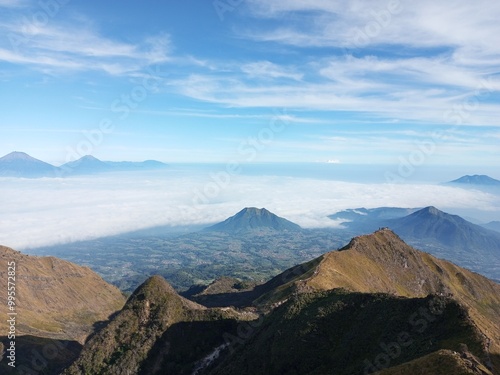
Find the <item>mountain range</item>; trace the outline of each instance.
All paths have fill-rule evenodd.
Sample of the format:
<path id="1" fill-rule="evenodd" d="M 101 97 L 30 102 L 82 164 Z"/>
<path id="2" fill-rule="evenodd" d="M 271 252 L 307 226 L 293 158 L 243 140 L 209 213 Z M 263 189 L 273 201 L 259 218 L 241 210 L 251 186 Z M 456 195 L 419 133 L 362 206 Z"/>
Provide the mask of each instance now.
<path id="1" fill-rule="evenodd" d="M 84 156 L 77 160 L 69 162 L 57 167 L 34 158 L 27 154 L 22 152 L 13 152 L 0 158 L 0 177 L 19 177 L 30 178 L 53 177 L 60 177 L 76 175 L 83 175 L 110 172 L 115 172 L 162 169 L 169 166 L 165 164 L 154 160 L 149 160 L 142 162 L 116 162 L 102 161 L 92 156 L 88 155 Z"/>
<path id="2" fill-rule="evenodd" d="M 300 226 L 286 219 L 280 217 L 263 208 L 247 207 L 236 214 L 219 223 L 205 229 L 205 231 L 236 233 L 259 230 L 292 231 L 302 230 Z"/>
<path id="3" fill-rule="evenodd" d="M 389 229 L 382 229 L 372 234 L 356 237 L 340 250 L 329 252 L 306 263 L 295 266 L 263 284 L 218 295 L 209 293 L 215 301 L 238 299 L 241 305 L 238 310 L 215 302 L 208 308 L 179 296 L 165 280 L 157 276 L 151 277 L 134 292 L 121 311 L 113 316 L 107 325 L 99 329 L 86 343 L 78 358 L 64 371 L 65 375 L 88 374 L 211 374 L 271 375 L 276 374 L 382 374 L 500 374 L 500 285 L 484 277 L 410 247 Z"/>
<path id="4" fill-rule="evenodd" d="M 500 280 L 500 233 L 472 223 L 456 215 L 451 215 L 431 206 L 421 209 L 411 209 L 385 208 L 345 210 L 330 216 L 333 220 L 349 220 L 340 224 L 352 235 L 367 233 L 382 227 L 388 227 L 413 246 L 429 252 L 437 256 L 451 260 L 467 268 L 483 273 L 496 280 Z M 412 212 L 406 216 L 402 214 Z"/>

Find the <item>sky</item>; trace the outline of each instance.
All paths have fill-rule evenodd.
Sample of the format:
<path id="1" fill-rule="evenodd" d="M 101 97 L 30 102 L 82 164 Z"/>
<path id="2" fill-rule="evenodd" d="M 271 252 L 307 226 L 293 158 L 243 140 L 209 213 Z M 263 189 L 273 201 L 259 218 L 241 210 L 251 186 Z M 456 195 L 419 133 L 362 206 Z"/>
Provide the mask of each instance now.
<path id="1" fill-rule="evenodd" d="M 56 165 L 90 154 L 102 160 L 160 160 L 166 162 L 225 162 L 236 159 L 241 162 L 324 162 L 350 164 L 401 164 L 402 160 L 423 160 L 430 165 L 497 166 L 500 155 L 500 43 L 500 3 L 489 0 L 468 1 L 348 0 L 224 0 L 155 2 L 147 5 L 137 1 L 106 2 L 94 0 L 0 0 L 0 154 L 21 151 Z"/>

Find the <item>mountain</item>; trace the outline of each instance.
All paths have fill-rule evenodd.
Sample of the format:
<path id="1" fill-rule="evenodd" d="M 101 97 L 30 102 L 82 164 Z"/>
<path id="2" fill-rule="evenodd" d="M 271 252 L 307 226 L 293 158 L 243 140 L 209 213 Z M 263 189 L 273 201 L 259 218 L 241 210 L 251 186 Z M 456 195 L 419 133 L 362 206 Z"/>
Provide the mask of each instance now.
<path id="1" fill-rule="evenodd" d="M 58 168 L 52 165 L 34 158 L 23 152 L 13 152 L 0 158 L 0 176 L 7 177 L 23 177 L 28 178 L 51 177 L 57 176 Z"/>
<path id="2" fill-rule="evenodd" d="M 499 232 L 500 232 L 500 221 L 493 221 L 486 224 L 481 225 L 487 229 L 493 230 Z"/>
<path id="3" fill-rule="evenodd" d="M 128 162 L 126 161 L 120 162 L 102 161 L 90 155 L 86 155 L 79 159 L 65 164 L 60 167 L 64 174 L 68 175 L 77 174 L 91 174 L 109 172 L 125 172 L 130 171 L 151 170 L 162 169 L 168 167 L 168 165 L 158 161 L 153 160 L 149 160 L 142 162 Z"/>
<path id="4" fill-rule="evenodd" d="M 6 296 L 8 288 L 15 293 L 16 351 L 16 367 L 19 373 L 31 373 L 57 374 L 77 357 L 87 336 L 112 314 L 123 307 L 125 299 L 118 289 L 102 280 L 98 275 L 89 269 L 54 257 L 44 257 L 28 256 L 9 248 L 0 246 L 0 289 L 5 291 Z M 10 332 L 6 314 L 11 311 L 7 305 L 7 298 L 5 298 L 0 306 L 0 313 L 5 319 L 0 319 L 0 347 L 9 348 L 12 340 L 5 336 Z M 0 373 L 10 374 L 12 369 L 5 361 L 0 362 Z"/>
<path id="5" fill-rule="evenodd" d="M 404 239 L 415 244 L 419 244 L 423 247 L 429 248 L 439 246 L 442 252 L 440 255 L 444 255 L 443 249 L 450 256 L 461 253 L 468 257 L 476 261 L 493 262 L 500 265 L 500 235 L 499 233 L 469 222 L 459 216 L 448 214 L 432 206 L 425 208 L 403 218 L 393 220 L 386 222 L 388 226 Z"/>
<path id="6" fill-rule="evenodd" d="M 112 162 L 102 161 L 90 155 L 84 156 L 77 160 L 69 162 L 57 167 L 34 158 L 23 152 L 13 152 L 0 158 L 0 177 L 21 177 L 28 178 L 57 177 L 75 175 L 83 175 L 116 171 L 123 172 L 130 171 L 153 170 L 163 169 L 168 167 L 168 165 L 158 161 L 152 160 L 147 160 L 143 162 Z"/>
<path id="7" fill-rule="evenodd" d="M 87 155 L 75 161 L 69 162 L 64 164 L 60 167 L 64 174 L 87 174 L 107 172 L 112 170 L 112 167 L 106 163 L 90 155 Z"/>
<path id="8" fill-rule="evenodd" d="M 142 374 L 253 375 L 302 374 L 307 375 L 333 373 L 337 375 L 368 374 L 381 370 L 380 374 L 500 374 L 500 286 L 484 277 L 410 247 L 389 229 L 383 229 L 372 234 L 353 238 L 350 243 L 338 251 L 329 252 L 309 262 L 293 267 L 253 290 L 252 300 L 239 312 L 230 308 L 206 308 L 182 298 L 161 277 L 152 277 L 136 290 L 119 313 L 87 341 L 78 359 L 64 371 L 65 375 L 88 374 Z M 212 292 L 229 292 L 235 288 L 234 279 L 225 279 L 211 285 Z M 244 287 L 239 293 L 249 293 Z"/>
<path id="9" fill-rule="evenodd" d="M 78 374 L 153 374 L 158 373 L 191 374 L 198 361 L 211 354 L 214 348 L 224 345 L 223 332 L 236 333 L 238 319 L 243 321 L 255 317 L 255 314 L 241 314 L 231 309 L 208 309 L 178 295 L 172 287 L 161 277 L 153 276 L 147 280 L 133 293 L 122 310 L 102 329 L 87 342 L 80 356 L 63 374 L 69 375 Z"/>
<path id="10" fill-rule="evenodd" d="M 19 333 L 55 337 L 61 334 L 66 337 L 81 341 L 90 333 L 92 324 L 99 321 L 107 319 L 109 315 L 122 307 L 125 301 L 121 292 L 115 287 L 107 283 L 99 276 L 87 267 L 83 267 L 54 257 L 41 257 L 26 255 L 9 248 L 0 246 L 0 261 L 1 271 L 0 286 L 1 290 L 7 290 L 7 278 L 5 274 L 8 262 L 16 262 L 16 283 L 17 313 L 23 317 L 23 324 L 17 327 Z M 2 319 L 0 323 L 0 332 L 6 332 L 7 323 Z M 0 308 L 3 315 L 7 305 L 3 304 Z"/>
<path id="11" fill-rule="evenodd" d="M 339 288 L 362 293 L 387 293 L 408 298 L 423 298 L 430 295 L 447 296 L 457 302 L 468 311 L 469 319 L 480 330 L 484 345 L 489 347 L 491 357 L 500 372 L 500 296 L 500 285 L 480 275 L 459 267 L 447 261 L 435 258 L 429 254 L 417 250 L 404 243 L 398 236 L 388 229 L 382 229 L 370 235 L 356 237 L 346 246 L 338 251 L 328 253 L 312 261 L 285 271 L 259 288 L 263 291 L 253 302 L 261 306 L 275 306 L 281 304 L 292 296 L 303 293 L 333 290 Z M 411 319 L 411 312 L 405 319 Z M 382 321 L 387 321 L 387 316 Z"/>
<path id="12" fill-rule="evenodd" d="M 489 186 L 500 186 L 500 181 L 492 178 L 486 175 L 466 175 L 454 180 L 448 183 L 455 184 L 480 185 Z"/>
<path id="13" fill-rule="evenodd" d="M 358 234 L 365 233 L 369 233 L 381 227 L 381 224 L 386 220 L 400 218 L 408 215 L 418 210 L 417 208 L 380 207 L 370 209 L 362 208 L 350 209 L 344 210 L 328 216 L 330 219 L 342 222 L 341 226 L 350 231 L 355 232 Z"/>
<path id="14" fill-rule="evenodd" d="M 168 166 L 167 164 L 154 160 L 148 160 L 141 162 L 130 162 L 126 161 L 120 162 L 105 162 L 115 170 L 120 171 L 146 170 L 150 170 L 167 168 Z"/>
<path id="15" fill-rule="evenodd" d="M 411 245 L 429 252 L 435 255 L 455 262 L 460 265 L 481 273 L 495 280 L 500 280 L 500 233 L 493 231 L 472 223 L 456 215 L 451 215 L 431 206 L 419 210 L 411 209 L 386 208 L 346 210 L 330 216 L 329 218 L 352 221 L 341 223 L 347 233 L 358 235 L 384 227 L 389 227 Z M 394 217 L 402 214 L 406 210 L 414 212 L 402 217 Z"/>
<path id="16" fill-rule="evenodd" d="M 302 230 L 300 226 L 292 222 L 278 216 L 270 212 L 264 208 L 260 209 L 252 207 L 248 208 L 245 208 L 233 216 L 220 223 L 214 225 L 205 229 L 207 231 L 213 231 L 234 233 L 251 231 L 256 230 L 293 231 L 297 231 Z"/>

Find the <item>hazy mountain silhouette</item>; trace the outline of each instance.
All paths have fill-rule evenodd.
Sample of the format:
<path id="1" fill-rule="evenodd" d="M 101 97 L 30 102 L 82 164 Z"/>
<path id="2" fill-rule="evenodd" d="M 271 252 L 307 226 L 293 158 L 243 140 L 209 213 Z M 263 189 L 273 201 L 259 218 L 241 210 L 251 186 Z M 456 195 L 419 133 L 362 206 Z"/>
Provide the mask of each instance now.
<path id="1" fill-rule="evenodd" d="M 29 178 L 52 177 L 57 176 L 58 168 L 42 161 L 34 158 L 23 152 L 13 152 L 0 158 L 0 176 L 9 177 L 22 177 Z"/>
<path id="2" fill-rule="evenodd" d="M 370 209 L 362 208 L 350 209 L 344 210 L 328 216 L 330 219 L 335 220 L 344 221 L 341 225 L 348 230 L 354 232 L 357 234 L 370 233 L 384 225 L 385 220 L 401 218 L 410 214 L 418 210 L 417 208 L 380 207 Z"/>
<path id="3" fill-rule="evenodd" d="M 488 229 L 493 230 L 499 232 L 500 232 L 500 221 L 493 221 L 486 224 L 480 225 Z"/>
<path id="4" fill-rule="evenodd" d="M 66 174 L 92 174 L 108 172 L 121 172 L 132 171 L 149 170 L 166 168 L 169 165 L 159 162 L 160 161 L 149 160 L 142 162 L 118 162 L 102 161 L 92 156 L 88 155 L 75 161 L 64 164 L 60 167 L 64 172 Z"/>
<path id="5" fill-rule="evenodd" d="M 451 184 L 460 184 L 473 185 L 496 186 L 500 186 L 500 181 L 490 177 L 486 175 L 465 175 L 455 180 L 448 182 Z"/>
<path id="6" fill-rule="evenodd" d="M 86 175 L 116 171 L 120 172 L 163 169 L 168 167 L 168 164 L 153 160 L 147 160 L 143 162 L 112 162 L 102 161 L 90 155 L 84 156 L 77 160 L 69 162 L 57 167 L 34 158 L 23 152 L 13 152 L 1 158 L 0 159 L 0 177 L 19 177 L 30 178 L 53 177 L 61 177 L 75 175 Z"/>

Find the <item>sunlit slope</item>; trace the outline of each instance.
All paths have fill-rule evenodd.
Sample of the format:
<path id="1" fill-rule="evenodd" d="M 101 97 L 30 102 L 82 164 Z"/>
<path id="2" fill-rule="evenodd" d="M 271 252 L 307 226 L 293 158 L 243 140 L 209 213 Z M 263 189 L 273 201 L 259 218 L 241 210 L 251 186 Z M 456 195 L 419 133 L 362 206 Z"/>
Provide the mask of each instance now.
<path id="1" fill-rule="evenodd" d="M 16 329 L 18 334 L 29 334 L 37 336 L 57 337 L 82 341 L 90 332 L 94 323 L 105 320 L 113 313 L 123 306 L 125 299 L 121 292 L 115 287 L 107 283 L 103 279 L 90 269 L 53 257 L 40 257 L 24 255 L 7 247 L 0 246 L 0 289 L 6 293 L 8 280 L 8 262 L 15 262 L 15 282 L 17 322 Z M 0 308 L 0 315 L 7 316 L 7 305 L 3 302 Z M 0 322 L 0 328 L 3 332 L 7 332 L 7 322 L 3 318 Z"/>

